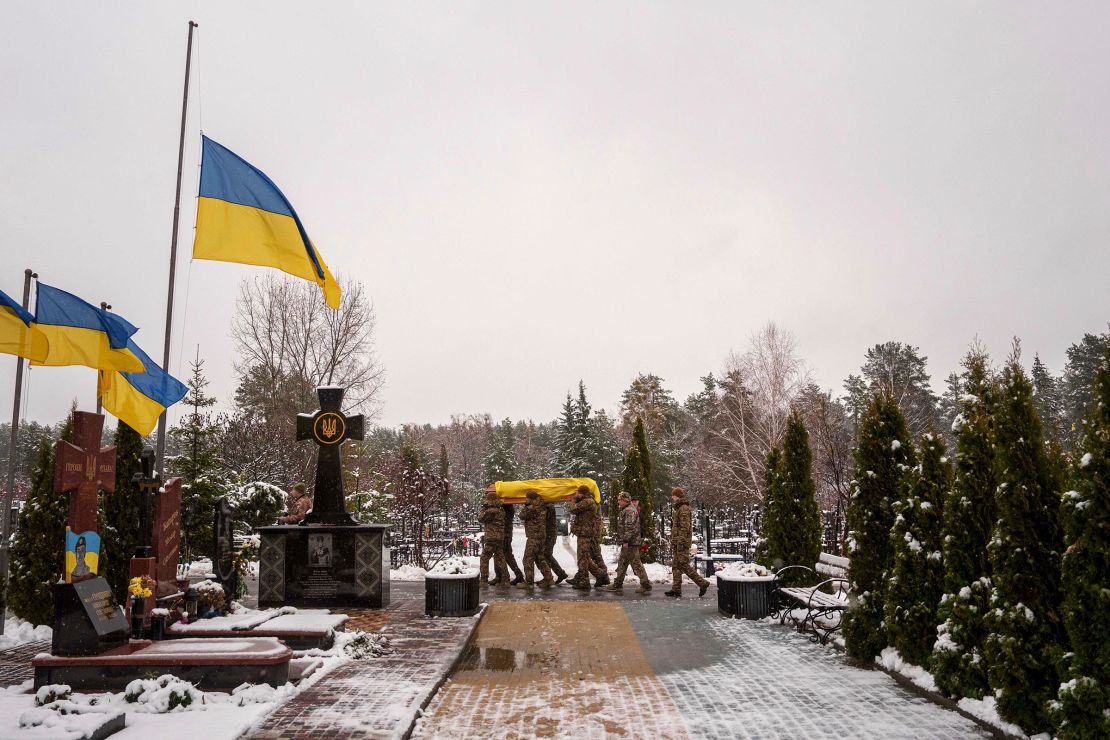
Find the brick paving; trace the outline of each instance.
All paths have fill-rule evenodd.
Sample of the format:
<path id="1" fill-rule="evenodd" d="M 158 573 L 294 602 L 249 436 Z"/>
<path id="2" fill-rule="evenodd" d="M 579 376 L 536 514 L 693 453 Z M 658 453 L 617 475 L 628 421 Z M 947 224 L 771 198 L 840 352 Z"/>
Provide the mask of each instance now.
<path id="1" fill-rule="evenodd" d="M 457 660 L 480 617 L 431 619 L 423 616 L 423 600 L 406 599 L 393 602 L 387 610 L 386 623 L 382 633 L 388 637 L 393 654 L 345 664 L 325 676 L 315 685 L 302 692 L 270 715 L 249 737 L 267 740 L 298 740 L 330 738 L 388 738 L 404 736 Z"/>
<path id="2" fill-rule="evenodd" d="M 807 637 L 781 625 L 720 618 L 712 608 L 631 604 L 625 606 L 651 664 L 681 713 L 692 738 L 772 738 L 834 736 L 858 738 L 928 738 L 945 739 L 993 736 L 975 723 L 901 687 L 887 673 L 855 667 L 837 650 L 812 644 Z"/>
<path id="3" fill-rule="evenodd" d="M 414 730 L 413 738 L 459 738 L 481 736 L 495 730 L 503 738 L 573 737 L 687 738 L 682 719 L 663 684 L 655 677 L 621 605 L 614 602 L 503 601 L 491 604 L 460 667 L 442 688 Z"/>
<path id="4" fill-rule="evenodd" d="M 32 658 L 38 654 L 50 651 L 50 641 L 38 641 L 0 651 L 0 687 L 6 687 L 18 685 L 34 677 L 34 670 L 31 664 Z"/>

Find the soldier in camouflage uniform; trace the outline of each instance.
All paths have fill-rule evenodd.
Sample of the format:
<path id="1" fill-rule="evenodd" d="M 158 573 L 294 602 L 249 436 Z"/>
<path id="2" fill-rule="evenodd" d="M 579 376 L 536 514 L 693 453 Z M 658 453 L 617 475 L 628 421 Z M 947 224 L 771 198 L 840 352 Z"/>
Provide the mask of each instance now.
<path id="1" fill-rule="evenodd" d="M 558 534 L 555 504 L 547 501 L 544 505 L 545 521 L 545 544 L 544 553 L 546 562 L 556 576 L 555 585 L 557 585 L 567 578 L 567 574 L 554 556 L 554 549 L 557 543 Z"/>
<path id="2" fill-rule="evenodd" d="M 596 544 L 598 508 L 588 487 L 584 485 L 577 490 L 571 510 L 573 516 L 572 532 L 577 538 L 577 550 L 578 572 L 572 582 L 575 589 L 590 590 L 589 575 L 594 575 L 596 579 L 594 586 L 603 586 L 609 583 L 608 574 L 603 564 L 594 560 L 593 553 Z"/>
<path id="3" fill-rule="evenodd" d="M 650 593 L 652 586 L 640 557 L 642 538 L 638 506 L 632 504 L 629 494 L 625 492 L 620 494 L 618 501 L 620 511 L 618 519 L 616 539 L 620 547 L 620 556 L 616 575 L 610 590 L 621 590 L 627 567 L 631 566 L 640 583 L 637 593 L 642 594 Z"/>
<path id="4" fill-rule="evenodd" d="M 545 507 L 537 491 L 531 490 L 526 493 L 528 501 L 521 509 L 520 518 L 524 523 L 527 540 L 523 558 L 524 582 L 516 586 L 520 588 L 532 588 L 534 584 L 534 566 L 538 566 L 543 577 L 539 587 L 548 588 L 553 587 L 552 574 L 544 555 L 546 535 L 546 524 Z"/>
<path id="5" fill-rule="evenodd" d="M 505 533 L 502 541 L 505 561 L 508 567 L 513 573 L 512 585 L 516 585 L 524 581 L 523 573 L 516 559 L 512 549 L 513 533 L 514 507 L 510 504 L 503 504 L 503 509 L 505 516 Z"/>
<path id="6" fill-rule="evenodd" d="M 672 493 L 672 502 L 674 506 L 672 524 L 672 589 L 664 594 L 676 598 L 681 596 L 682 575 L 685 574 L 699 586 L 699 598 L 704 595 L 709 586 L 709 582 L 697 573 L 690 561 L 690 553 L 692 542 L 692 515 L 683 488 L 673 488 Z"/>
<path id="7" fill-rule="evenodd" d="M 486 588 L 489 574 L 489 562 L 491 558 L 495 561 L 496 585 L 503 586 L 510 586 L 505 560 L 502 540 L 504 536 L 504 514 L 497 494 L 490 490 L 486 495 L 485 501 L 478 518 L 484 527 L 483 547 L 480 562 L 480 588 Z"/>

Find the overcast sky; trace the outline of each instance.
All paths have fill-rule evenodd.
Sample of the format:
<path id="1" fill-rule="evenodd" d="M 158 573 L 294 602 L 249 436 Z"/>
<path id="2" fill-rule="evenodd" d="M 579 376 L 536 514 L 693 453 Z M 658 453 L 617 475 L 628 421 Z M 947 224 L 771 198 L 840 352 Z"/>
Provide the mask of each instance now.
<path id="1" fill-rule="evenodd" d="M 91 301 L 106 300 L 141 329 L 135 340 L 153 356 L 161 357 L 187 19 L 199 21 L 188 132 L 172 371 L 184 371 L 199 342 L 215 394 L 226 403 L 235 384 L 229 327 L 238 281 L 264 269 L 190 260 L 201 129 L 269 174 L 292 202 L 331 268 L 363 282 L 377 307 L 377 351 L 388 373 L 380 422 L 443 421 L 459 411 L 544 420 L 556 417 L 563 394 L 584 379 L 595 407 L 612 408 L 637 372 L 655 372 L 682 399 L 769 319 L 793 333 L 821 386 L 838 389 L 871 344 L 894 339 L 921 346 L 938 386 L 977 335 L 1000 360 L 1014 334 L 1058 372 L 1067 346 L 1110 320 L 1110 43 L 1110 7 L 1103 3 L 546 3 L 19 3 L 7 5 L 0 54 L 0 289 L 18 298 L 24 268 Z M 29 418 L 56 422 L 74 397 L 85 410 L 94 408 L 95 371 L 82 368 L 42 368 L 31 371 Z M 15 361 L 0 360 L 0 389 L 9 398 Z"/>

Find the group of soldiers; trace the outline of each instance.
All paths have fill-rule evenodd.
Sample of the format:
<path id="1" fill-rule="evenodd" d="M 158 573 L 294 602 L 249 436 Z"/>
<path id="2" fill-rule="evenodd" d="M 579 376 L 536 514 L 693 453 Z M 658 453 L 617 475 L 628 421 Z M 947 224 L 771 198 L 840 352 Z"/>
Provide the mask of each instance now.
<path id="1" fill-rule="evenodd" d="M 567 579 L 567 574 L 554 556 L 557 535 L 555 505 L 542 499 L 537 491 L 529 490 L 519 515 L 525 527 L 526 541 L 522 571 L 512 552 L 513 505 L 502 503 L 495 491 L 488 491 L 479 518 L 484 528 L 482 555 L 480 561 L 480 583 L 483 588 L 489 585 L 550 588 Z M 615 539 L 620 548 L 616 577 L 611 582 L 601 552 L 602 523 L 599 508 L 590 489 L 584 485 L 579 487 L 569 508 L 572 518 L 571 533 L 577 537 L 577 572 L 568 582 L 578 590 L 590 590 L 592 586 L 621 591 L 626 573 L 630 566 L 639 580 L 638 594 L 650 594 L 652 586 L 641 560 L 642 539 L 639 506 L 626 492 L 618 496 L 619 513 Z M 692 538 L 692 519 L 683 489 L 677 487 L 671 492 L 674 509 L 672 523 L 672 589 L 665 594 L 674 598 L 681 595 L 682 575 L 690 577 L 699 586 L 699 597 L 705 594 L 710 583 L 697 573 L 689 561 Z M 489 581 L 489 563 L 494 561 L 495 579 Z M 535 584 L 535 568 L 539 568 L 543 580 Z M 508 579 L 510 568 L 515 578 Z"/>

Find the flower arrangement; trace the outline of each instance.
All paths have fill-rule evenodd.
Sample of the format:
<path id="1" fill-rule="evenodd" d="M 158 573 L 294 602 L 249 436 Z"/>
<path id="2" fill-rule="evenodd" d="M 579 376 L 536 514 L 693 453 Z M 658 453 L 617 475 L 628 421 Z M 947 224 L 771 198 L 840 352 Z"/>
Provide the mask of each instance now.
<path id="1" fill-rule="evenodd" d="M 149 576 L 144 575 L 131 578 L 128 587 L 128 593 L 135 598 L 146 598 L 152 596 L 155 583 Z"/>
<path id="2" fill-rule="evenodd" d="M 192 585 L 197 594 L 198 607 L 197 611 L 199 616 L 208 616 L 211 612 L 222 613 L 227 598 L 221 584 L 208 580 Z"/>

